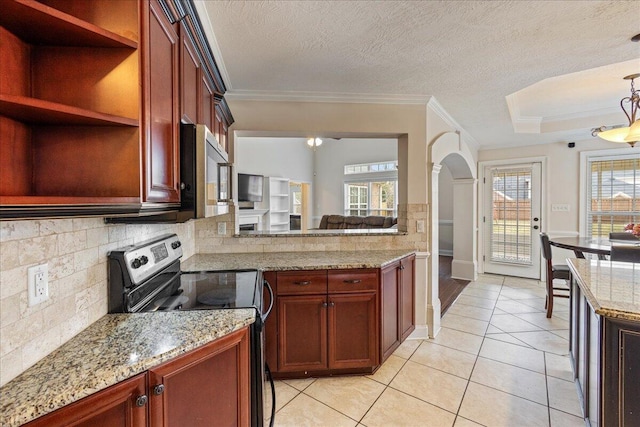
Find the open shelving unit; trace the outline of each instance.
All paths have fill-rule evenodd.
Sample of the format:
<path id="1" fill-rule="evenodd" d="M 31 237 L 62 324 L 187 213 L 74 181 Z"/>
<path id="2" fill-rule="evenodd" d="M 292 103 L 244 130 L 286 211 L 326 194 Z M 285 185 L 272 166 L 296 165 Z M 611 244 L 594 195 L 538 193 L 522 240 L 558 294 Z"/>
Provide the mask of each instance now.
<path id="1" fill-rule="evenodd" d="M 266 214 L 266 221 L 265 228 L 269 231 L 288 231 L 290 227 L 289 194 L 289 178 L 269 177 L 264 182 L 263 201 L 261 207 L 268 210 Z"/>
<path id="2" fill-rule="evenodd" d="M 134 211 L 141 201 L 140 150 L 140 111 L 139 4 L 137 0 L 38 0 L 3 0 L 0 18 L 0 58 L 4 59 L 0 89 L 0 202 L 2 214 L 41 208 L 44 213 L 57 208 L 62 215 L 74 209 L 81 211 Z"/>

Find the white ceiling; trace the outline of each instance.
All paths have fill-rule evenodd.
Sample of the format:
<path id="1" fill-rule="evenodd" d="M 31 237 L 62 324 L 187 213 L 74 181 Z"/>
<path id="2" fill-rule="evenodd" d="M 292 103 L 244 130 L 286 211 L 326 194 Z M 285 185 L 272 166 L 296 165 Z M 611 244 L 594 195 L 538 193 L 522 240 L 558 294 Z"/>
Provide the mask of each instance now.
<path id="1" fill-rule="evenodd" d="M 210 20 L 211 28 L 205 28 L 229 91 L 228 97 L 319 100 L 326 99 L 414 102 L 432 97 L 484 148 L 591 139 L 590 128 L 602 125 L 622 124 L 626 120 L 618 106 L 620 98 L 629 94 L 629 83 L 621 77 L 640 71 L 640 44 L 629 40 L 640 31 L 640 1 L 261 1 L 195 1 L 203 21 Z"/>

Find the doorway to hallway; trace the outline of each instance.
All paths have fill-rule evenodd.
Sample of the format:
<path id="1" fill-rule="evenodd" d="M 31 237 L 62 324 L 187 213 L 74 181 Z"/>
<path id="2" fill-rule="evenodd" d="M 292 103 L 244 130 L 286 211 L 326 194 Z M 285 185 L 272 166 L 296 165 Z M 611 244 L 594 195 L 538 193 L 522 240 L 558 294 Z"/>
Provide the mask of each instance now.
<path id="1" fill-rule="evenodd" d="M 459 295 L 470 282 L 469 280 L 455 279 L 451 277 L 451 265 L 453 260 L 453 256 L 447 256 L 439 255 L 439 293 L 441 304 L 441 312 L 443 316 L 449 307 L 450 307 Z"/>

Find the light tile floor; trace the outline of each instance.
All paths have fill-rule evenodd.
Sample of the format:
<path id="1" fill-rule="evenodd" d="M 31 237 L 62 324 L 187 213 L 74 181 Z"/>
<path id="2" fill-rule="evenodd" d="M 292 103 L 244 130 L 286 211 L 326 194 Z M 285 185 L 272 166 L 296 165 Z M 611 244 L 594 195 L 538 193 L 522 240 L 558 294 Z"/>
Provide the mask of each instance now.
<path id="1" fill-rule="evenodd" d="M 556 299 L 552 319 L 545 317 L 543 284 L 537 281 L 492 275 L 481 275 L 477 281 L 470 283 L 442 319 L 442 330 L 434 340 L 406 340 L 374 375 L 276 381 L 277 403 L 276 426 L 386 426 L 490 426 L 513 427 L 542 426 L 560 427 L 584 426 L 568 354 L 568 299 Z"/>

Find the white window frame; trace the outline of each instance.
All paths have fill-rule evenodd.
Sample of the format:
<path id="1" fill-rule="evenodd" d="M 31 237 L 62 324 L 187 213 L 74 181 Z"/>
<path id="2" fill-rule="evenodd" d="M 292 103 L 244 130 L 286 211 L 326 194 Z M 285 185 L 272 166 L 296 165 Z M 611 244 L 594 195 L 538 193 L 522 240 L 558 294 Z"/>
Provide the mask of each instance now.
<path id="1" fill-rule="evenodd" d="M 347 189 L 349 185 L 357 184 L 361 184 L 360 182 L 356 183 L 344 183 L 345 189 L 345 207 L 344 211 L 345 215 L 351 215 L 351 210 L 361 211 L 364 210 L 365 212 L 365 216 L 368 214 L 370 206 L 370 196 L 371 192 L 370 185 L 367 186 L 366 189 L 367 194 L 366 195 L 367 200 L 364 206 L 362 208 L 360 201 L 361 194 L 359 190 L 357 207 L 351 207 L 350 195 Z M 364 186 L 358 186 L 362 189 L 364 189 Z"/>
<path id="2" fill-rule="evenodd" d="M 623 148 L 605 150 L 587 151 L 580 152 L 580 190 L 579 207 L 580 211 L 579 220 L 579 234 L 582 236 L 587 236 L 588 212 L 587 203 L 589 202 L 588 197 L 588 187 L 591 180 L 590 173 L 590 169 L 589 165 L 591 161 L 598 160 L 636 158 L 639 154 L 635 151 L 627 147 Z"/>
<path id="3" fill-rule="evenodd" d="M 389 181 L 394 181 L 394 202 L 392 216 L 397 218 L 398 214 L 398 180 L 397 161 L 394 160 L 357 164 L 344 165 L 343 200 L 343 210 L 347 216 L 349 213 L 349 202 L 348 185 L 353 184 L 368 184 L 367 207 L 367 215 L 370 215 L 371 209 L 371 183 Z M 395 163 L 395 170 L 375 171 L 370 171 L 370 166 L 390 163 Z M 360 166 L 368 166 L 367 172 L 358 173 L 348 172 L 348 167 L 357 167 Z"/>

